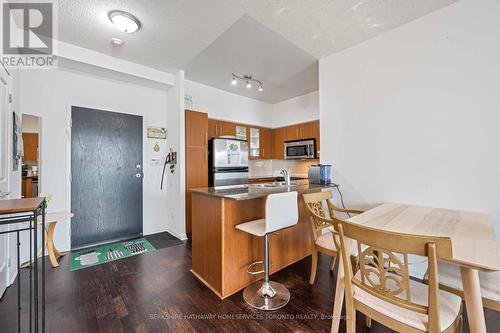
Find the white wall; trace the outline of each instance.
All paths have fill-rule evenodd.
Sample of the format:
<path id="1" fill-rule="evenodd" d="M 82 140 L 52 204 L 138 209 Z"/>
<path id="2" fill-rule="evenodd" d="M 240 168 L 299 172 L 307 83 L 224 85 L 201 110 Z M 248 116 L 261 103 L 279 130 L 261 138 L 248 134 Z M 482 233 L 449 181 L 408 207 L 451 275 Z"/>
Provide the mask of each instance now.
<path id="1" fill-rule="evenodd" d="M 271 104 L 250 98 L 234 94 L 215 88 L 192 81 L 185 80 L 185 94 L 192 96 L 193 105 L 191 109 L 208 113 L 210 118 L 236 122 L 273 128 L 286 126 L 290 125 L 319 119 L 319 92 L 317 91 L 300 96 L 275 104 Z"/>
<path id="2" fill-rule="evenodd" d="M 192 96 L 193 104 L 191 109 L 208 113 L 210 118 L 221 120 L 240 122 L 242 123 L 267 127 L 272 127 L 272 104 L 267 103 L 246 97 L 234 94 L 218 89 L 195 82 L 186 80 L 185 83 L 185 94 Z"/>
<path id="3" fill-rule="evenodd" d="M 276 128 L 319 119 L 319 92 L 315 91 L 310 93 L 287 100 L 279 103 L 273 104 L 272 117 L 272 127 Z"/>
<path id="4" fill-rule="evenodd" d="M 70 187 L 69 182 L 70 160 L 70 136 L 69 127 L 71 105 L 143 116 L 145 134 L 147 126 L 167 126 L 167 92 L 122 81 L 113 80 L 81 72 L 59 69 L 57 70 L 27 70 L 21 72 L 20 83 L 21 102 L 20 110 L 24 113 L 40 116 L 42 120 L 41 153 L 42 166 L 41 171 L 41 191 L 51 193 L 53 198 L 48 207 L 48 211 L 66 211 L 70 209 Z M 167 142 L 160 140 L 161 149 L 159 153 L 153 152 L 153 146 L 156 141 L 144 138 L 144 145 L 144 224 L 143 229 L 145 234 L 167 230 L 166 190 L 159 191 L 162 163 L 153 166 L 150 160 L 155 157 L 164 161 Z M 56 227 L 55 243 L 58 248 L 67 251 L 70 247 L 70 226 L 66 221 Z"/>
<path id="5" fill-rule="evenodd" d="M 320 105 L 322 162 L 334 164 L 334 181 L 341 183 L 348 205 L 366 204 L 370 205 L 390 201 L 485 212 L 490 213 L 497 228 L 497 236 L 500 241 L 500 156 L 499 152 L 500 140 L 500 30 L 500 2 L 496 0 L 462 0 L 450 6 L 320 61 Z"/>
<path id="6" fill-rule="evenodd" d="M 35 116 L 25 114 L 23 115 L 22 116 L 22 132 L 25 133 L 39 133 L 39 118 Z"/>
<path id="7" fill-rule="evenodd" d="M 168 112 L 167 116 L 168 130 L 168 148 L 176 152 L 178 157 L 177 165 L 175 167 L 174 173 L 171 173 L 169 167 L 166 175 L 166 186 L 168 190 L 166 205 L 167 209 L 168 230 L 173 234 L 182 239 L 186 239 L 185 222 L 185 155 L 184 157 L 185 148 L 184 85 L 184 71 L 179 71 L 174 77 L 174 86 L 168 92 Z"/>

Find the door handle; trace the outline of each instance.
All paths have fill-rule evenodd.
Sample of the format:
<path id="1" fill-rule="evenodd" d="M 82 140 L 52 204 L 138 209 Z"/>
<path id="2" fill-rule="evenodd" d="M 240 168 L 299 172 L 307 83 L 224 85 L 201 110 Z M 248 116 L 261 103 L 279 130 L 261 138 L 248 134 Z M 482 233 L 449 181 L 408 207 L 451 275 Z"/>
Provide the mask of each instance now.
<path id="1" fill-rule="evenodd" d="M 141 173 L 136 173 L 135 176 L 137 178 L 142 178 L 143 176 L 143 174 Z"/>

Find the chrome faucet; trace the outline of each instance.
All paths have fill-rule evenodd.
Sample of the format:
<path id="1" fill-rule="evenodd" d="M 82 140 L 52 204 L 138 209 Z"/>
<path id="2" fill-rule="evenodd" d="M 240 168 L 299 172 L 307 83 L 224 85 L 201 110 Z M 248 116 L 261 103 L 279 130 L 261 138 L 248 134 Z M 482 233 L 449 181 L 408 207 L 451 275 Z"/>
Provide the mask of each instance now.
<path id="1" fill-rule="evenodd" d="M 280 173 L 284 178 L 286 186 L 289 187 L 291 186 L 291 180 L 290 171 L 286 169 L 284 169 L 280 171 Z"/>

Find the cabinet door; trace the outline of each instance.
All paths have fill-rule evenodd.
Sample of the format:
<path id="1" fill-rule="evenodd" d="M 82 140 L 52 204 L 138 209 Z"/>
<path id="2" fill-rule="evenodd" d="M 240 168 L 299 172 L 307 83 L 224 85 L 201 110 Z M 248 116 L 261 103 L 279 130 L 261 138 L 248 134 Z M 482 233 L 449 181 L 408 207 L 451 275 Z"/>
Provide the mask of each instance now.
<path id="1" fill-rule="evenodd" d="M 249 130 L 249 141 L 248 139 L 249 145 L 249 158 L 252 159 L 258 159 L 260 156 L 260 128 L 254 127 L 250 127 Z"/>
<path id="2" fill-rule="evenodd" d="M 263 159 L 271 159 L 273 155 L 273 145 L 272 130 L 267 128 L 261 128 L 260 131 L 260 157 Z"/>
<path id="3" fill-rule="evenodd" d="M 314 137 L 316 140 L 316 150 L 317 156 L 319 159 L 320 151 L 320 124 L 319 120 L 313 123 L 314 125 L 313 130 L 314 128 Z"/>
<path id="4" fill-rule="evenodd" d="M 208 153 L 206 147 L 200 146 L 202 147 L 186 147 L 186 233 L 191 234 L 192 217 L 191 200 L 191 191 L 188 189 L 199 187 L 208 187 Z"/>
<path id="5" fill-rule="evenodd" d="M 186 146 L 185 150 L 186 194 L 186 233 L 191 234 L 191 195 L 190 188 L 201 187 L 208 187 L 208 148 L 209 124 L 210 122 L 212 133 L 215 133 L 216 127 L 213 120 L 209 120 L 207 114 L 205 113 L 186 110 L 185 119 L 185 130 Z"/>
<path id="6" fill-rule="evenodd" d="M 273 155 L 272 155 L 274 159 L 284 159 L 284 144 L 286 136 L 286 128 L 278 128 L 272 130 L 272 138 L 273 150 L 272 148 Z"/>
<path id="7" fill-rule="evenodd" d="M 296 140 L 300 139 L 300 125 L 294 125 L 286 127 L 285 128 L 285 140 L 283 141 Z"/>
<path id="8" fill-rule="evenodd" d="M 208 136 L 211 137 L 215 137 L 219 135 L 218 133 L 219 127 L 218 127 L 219 125 L 217 120 L 209 119 L 208 120 Z"/>
<path id="9" fill-rule="evenodd" d="M 31 161 L 35 162 L 38 161 L 38 134 L 34 133 L 24 133 L 22 134 L 23 140 L 24 158 L 22 158 L 26 161 Z"/>
<path id="10" fill-rule="evenodd" d="M 220 122 L 221 133 L 218 135 L 227 136 L 236 136 L 236 124 L 231 122 L 220 121 L 219 124 Z"/>
<path id="11" fill-rule="evenodd" d="M 186 147 L 191 146 L 204 146 L 207 144 L 208 134 L 208 115 L 205 113 L 186 110 L 185 115 L 185 143 Z"/>
<path id="12" fill-rule="evenodd" d="M 317 122 L 310 122 L 299 125 L 299 131 L 300 139 L 309 139 L 316 138 L 317 130 Z"/>

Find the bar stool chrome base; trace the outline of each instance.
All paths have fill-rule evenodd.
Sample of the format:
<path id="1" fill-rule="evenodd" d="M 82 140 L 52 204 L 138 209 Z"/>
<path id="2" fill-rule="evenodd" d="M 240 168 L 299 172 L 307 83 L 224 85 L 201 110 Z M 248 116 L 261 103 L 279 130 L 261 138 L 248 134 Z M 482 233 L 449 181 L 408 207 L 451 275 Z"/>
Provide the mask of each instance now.
<path id="1" fill-rule="evenodd" d="M 244 289 L 243 293 L 243 297 L 247 304 L 257 309 L 269 311 L 276 310 L 286 305 L 290 299 L 290 291 L 283 285 L 273 281 L 265 282 L 257 281 Z"/>

